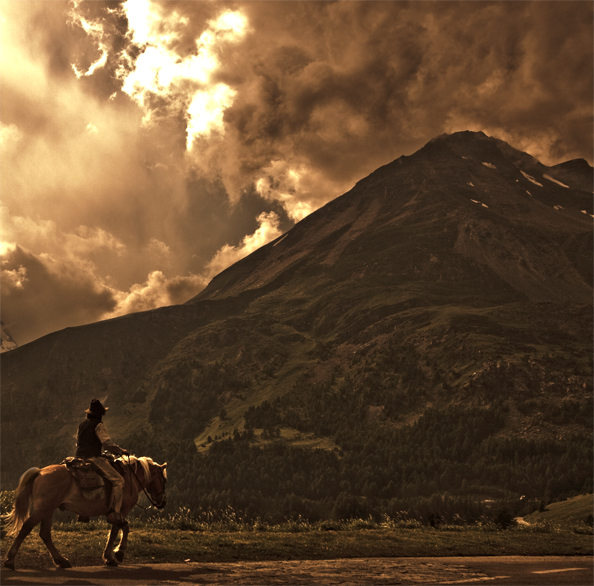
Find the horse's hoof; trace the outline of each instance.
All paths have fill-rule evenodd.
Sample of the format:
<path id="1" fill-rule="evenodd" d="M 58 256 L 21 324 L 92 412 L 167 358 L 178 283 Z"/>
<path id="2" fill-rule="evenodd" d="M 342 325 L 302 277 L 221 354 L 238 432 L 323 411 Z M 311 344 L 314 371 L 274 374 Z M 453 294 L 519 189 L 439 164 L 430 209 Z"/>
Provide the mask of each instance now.
<path id="1" fill-rule="evenodd" d="M 118 567 L 118 562 L 114 559 L 110 560 L 106 560 L 105 562 L 105 565 L 111 567 Z"/>
<path id="2" fill-rule="evenodd" d="M 57 564 L 59 568 L 65 569 L 72 568 L 72 565 L 67 558 Z"/>
<path id="3" fill-rule="evenodd" d="M 118 551 L 114 553 L 114 554 L 118 562 L 123 562 L 124 556 L 124 552 L 122 551 Z"/>
<path id="4" fill-rule="evenodd" d="M 5 561 L 4 566 L 4 567 L 11 570 L 15 570 L 15 565 L 13 561 Z"/>

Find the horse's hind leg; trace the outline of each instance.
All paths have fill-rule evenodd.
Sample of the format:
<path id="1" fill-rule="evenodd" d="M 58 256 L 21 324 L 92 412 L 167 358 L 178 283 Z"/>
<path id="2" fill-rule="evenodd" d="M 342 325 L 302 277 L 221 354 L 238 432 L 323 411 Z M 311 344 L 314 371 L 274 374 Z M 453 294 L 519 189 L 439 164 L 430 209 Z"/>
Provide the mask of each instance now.
<path id="1" fill-rule="evenodd" d="M 122 537 L 118 546 L 115 552 L 115 556 L 118 561 L 121 562 L 123 561 L 127 547 L 127 541 L 129 530 L 129 525 L 127 522 L 121 527 L 122 531 Z"/>
<path id="2" fill-rule="evenodd" d="M 15 568 L 14 560 L 23 541 L 39 522 L 40 518 L 36 516 L 31 516 L 24 522 L 7 555 L 4 565 L 7 568 L 14 570 Z"/>
<path id="3" fill-rule="evenodd" d="M 51 529 L 53 514 L 53 510 L 43 518 L 41 522 L 39 534 L 51 555 L 56 566 L 63 568 L 71 568 L 72 566 L 68 559 L 62 556 L 58 551 L 53 543 L 51 536 Z"/>

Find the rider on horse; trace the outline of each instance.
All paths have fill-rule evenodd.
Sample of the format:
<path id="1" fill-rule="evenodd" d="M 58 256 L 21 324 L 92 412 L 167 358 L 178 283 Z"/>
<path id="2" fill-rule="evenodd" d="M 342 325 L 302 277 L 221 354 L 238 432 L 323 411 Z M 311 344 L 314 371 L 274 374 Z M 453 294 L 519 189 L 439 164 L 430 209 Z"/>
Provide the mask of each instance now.
<path id="1" fill-rule="evenodd" d="M 103 450 L 119 455 L 129 455 L 128 451 L 119 447 L 111 440 L 103 423 L 102 418 L 108 408 L 104 407 L 98 399 L 91 400 L 90 408 L 85 411 L 87 415 L 85 420 L 79 425 L 77 439 L 77 447 L 76 456 L 91 461 L 112 484 L 111 507 L 107 515 L 107 522 L 112 523 L 118 523 L 123 521 L 121 513 L 124 479 L 118 474 L 107 460 L 101 456 Z"/>

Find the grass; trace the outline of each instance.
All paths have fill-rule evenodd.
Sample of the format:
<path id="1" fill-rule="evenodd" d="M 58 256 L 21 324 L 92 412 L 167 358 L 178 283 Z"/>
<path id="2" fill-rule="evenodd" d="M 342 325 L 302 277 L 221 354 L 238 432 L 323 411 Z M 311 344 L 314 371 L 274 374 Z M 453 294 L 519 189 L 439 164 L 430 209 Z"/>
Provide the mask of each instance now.
<path id="1" fill-rule="evenodd" d="M 227 519 L 222 522 L 209 523 L 193 520 L 188 515 L 180 514 L 144 522 L 140 521 L 132 523 L 127 560 L 131 563 L 183 562 L 188 561 L 210 563 L 240 561 L 390 557 L 515 555 L 592 555 L 592 529 L 584 524 L 563 526 L 550 524 L 516 527 L 505 531 L 489 524 L 478 524 L 470 526 L 443 526 L 436 530 L 413 521 L 394 521 L 387 519 L 380 523 L 367 520 L 310 523 L 301 520 L 275 525 L 256 523 L 247 524 Z M 87 526 L 74 523 L 56 524 L 53 534 L 56 546 L 76 566 L 101 564 L 101 555 L 109 529 L 104 521 L 94 521 Z M 23 544 L 17 562 L 20 567 L 52 567 L 51 559 L 39 537 L 33 533 Z M 10 544 L 10 540 L 2 539 L 3 552 Z"/>
<path id="2" fill-rule="evenodd" d="M 566 500 L 549 504 L 543 512 L 536 511 L 525 517 L 525 521 L 529 523 L 552 523 L 556 524 L 579 523 L 588 517 L 593 515 L 594 503 L 594 499 L 592 494 L 586 494 L 577 496 Z"/>

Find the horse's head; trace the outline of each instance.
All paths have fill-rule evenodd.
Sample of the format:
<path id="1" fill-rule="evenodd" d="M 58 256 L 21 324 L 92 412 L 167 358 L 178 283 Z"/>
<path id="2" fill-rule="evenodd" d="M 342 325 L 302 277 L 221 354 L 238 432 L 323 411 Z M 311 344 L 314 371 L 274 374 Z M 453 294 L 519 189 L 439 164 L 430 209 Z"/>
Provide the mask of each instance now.
<path id="1" fill-rule="evenodd" d="M 166 499 L 165 490 L 167 478 L 167 474 L 166 469 L 167 463 L 161 465 L 154 462 L 152 459 L 145 457 L 138 458 L 131 456 L 128 461 L 133 465 L 136 476 L 152 505 L 161 510 L 166 504 Z M 136 471 L 139 464 L 144 473 L 139 477 Z"/>
<path id="2" fill-rule="evenodd" d="M 157 509 L 161 509 L 165 507 L 166 503 L 166 497 L 165 490 L 167 479 L 167 473 L 166 469 L 167 463 L 161 465 L 154 463 L 149 464 L 150 476 L 150 482 L 146 488 L 147 492 L 151 495 L 154 505 Z"/>

